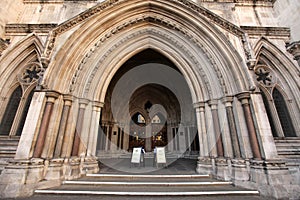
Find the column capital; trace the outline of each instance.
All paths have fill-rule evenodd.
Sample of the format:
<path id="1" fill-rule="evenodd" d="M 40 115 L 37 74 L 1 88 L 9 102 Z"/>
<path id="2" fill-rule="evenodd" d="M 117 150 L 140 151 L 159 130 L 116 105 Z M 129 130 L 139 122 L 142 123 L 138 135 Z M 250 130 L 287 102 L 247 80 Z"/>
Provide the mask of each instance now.
<path id="1" fill-rule="evenodd" d="M 57 98 L 61 95 L 59 92 L 53 91 L 46 91 L 46 97 L 52 97 L 56 99 Z"/>
<path id="2" fill-rule="evenodd" d="M 205 102 L 201 101 L 203 102 L 197 102 L 193 104 L 194 108 L 204 108 L 205 106 Z"/>
<path id="3" fill-rule="evenodd" d="M 240 93 L 236 95 L 239 101 L 241 101 L 242 105 L 247 104 L 249 103 L 250 95 L 250 93 L 248 92 L 243 92 L 241 93 Z"/>
<path id="4" fill-rule="evenodd" d="M 93 101 L 92 104 L 93 107 L 102 108 L 103 108 L 104 104 L 103 102 L 95 101 Z"/>
<path id="5" fill-rule="evenodd" d="M 232 107 L 233 98 L 235 97 L 232 96 L 227 96 L 223 98 L 222 101 L 226 108 L 227 107 Z"/>
<path id="6" fill-rule="evenodd" d="M 59 93 L 55 91 L 48 91 L 46 92 L 47 102 L 54 103 L 56 99 L 60 96 L 60 93 Z"/>
<path id="7" fill-rule="evenodd" d="M 210 100 L 209 99 L 208 104 L 211 108 L 213 110 L 217 109 L 218 101 L 219 100 Z"/>
<path id="8" fill-rule="evenodd" d="M 74 96 L 73 96 L 69 94 L 65 94 L 63 95 L 63 99 L 66 103 L 66 101 L 73 102 L 74 100 Z"/>
<path id="9" fill-rule="evenodd" d="M 85 108 L 87 104 L 88 105 L 90 101 L 90 100 L 82 98 L 77 99 L 79 100 L 79 104 L 80 108 Z"/>

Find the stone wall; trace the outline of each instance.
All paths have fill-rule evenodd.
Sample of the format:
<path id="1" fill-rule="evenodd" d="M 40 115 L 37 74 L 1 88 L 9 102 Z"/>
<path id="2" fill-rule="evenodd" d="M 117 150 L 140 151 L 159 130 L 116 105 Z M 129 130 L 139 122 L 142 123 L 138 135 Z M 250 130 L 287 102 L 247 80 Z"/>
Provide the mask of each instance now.
<path id="1" fill-rule="evenodd" d="M 276 18 L 278 22 L 278 25 L 281 26 L 290 27 L 291 31 L 291 42 L 298 41 L 300 40 L 300 33 L 299 35 L 300 29 L 300 20 L 299 22 L 300 14 L 300 1 L 294 0 L 277 0 L 274 5 L 274 9 L 276 14 Z"/>

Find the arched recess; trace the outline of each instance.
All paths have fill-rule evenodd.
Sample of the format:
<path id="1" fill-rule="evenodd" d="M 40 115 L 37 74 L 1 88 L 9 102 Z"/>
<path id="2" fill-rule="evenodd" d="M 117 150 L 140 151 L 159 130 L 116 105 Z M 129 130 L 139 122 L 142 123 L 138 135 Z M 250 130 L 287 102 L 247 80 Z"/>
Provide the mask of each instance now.
<path id="1" fill-rule="evenodd" d="M 183 6 L 180 1 L 170 2 L 157 0 L 147 1 L 136 0 L 132 1 L 122 1 L 112 7 L 108 7 L 102 10 L 98 7 L 101 12 L 97 13 L 97 6 L 93 15 L 82 23 L 80 27 L 74 28 L 74 33 L 70 35 L 68 40 L 55 55 L 56 62 L 50 65 L 44 83 L 63 93 L 71 92 L 76 96 L 84 97 L 103 102 L 107 86 L 114 74 L 123 63 L 133 55 L 147 48 L 153 48 L 172 60 L 186 78 L 190 88 L 194 102 L 204 101 L 210 99 L 219 98 L 226 95 L 232 95 L 249 89 L 251 82 L 248 78 L 246 65 L 241 67 L 242 61 L 240 57 L 221 32 L 200 13 L 197 13 L 195 7 Z M 66 23 L 56 30 L 62 32 Z M 102 94 L 95 94 L 96 88 Z M 50 74 L 58 74 L 55 79 Z M 100 78 L 101 74 L 105 75 L 106 79 Z M 108 61 L 118 59 L 117 63 Z"/>
<path id="2" fill-rule="evenodd" d="M 7 49 L 1 58 L 0 63 L 1 66 L 5 66 L 0 69 L 0 85 L 1 89 L 0 93 L 1 97 L 0 106 L 0 121 L 3 122 L 8 119 L 6 115 L 11 104 L 10 99 L 16 88 L 20 87 L 20 97 L 19 101 L 15 101 L 15 111 L 9 120 L 11 125 L 9 133 L 6 131 L 5 135 L 20 135 L 25 121 L 28 110 L 34 91 L 38 79 L 42 72 L 42 66 L 40 63 L 40 59 L 43 48 L 42 42 L 40 40 L 35 34 L 31 34 L 25 38 L 21 41 Z"/>
<path id="3" fill-rule="evenodd" d="M 255 47 L 255 52 L 257 60 L 257 64 L 254 70 L 256 77 L 256 81 L 264 95 L 263 97 L 267 98 L 269 102 L 270 107 L 266 108 L 272 115 L 274 125 L 273 129 L 276 128 L 278 137 L 291 136 L 300 136 L 300 132 L 298 124 L 300 123 L 299 119 L 300 117 L 299 112 L 300 114 L 299 108 L 300 102 L 299 100 L 300 96 L 298 92 L 293 92 L 299 90 L 300 86 L 296 76 L 297 72 L 297 68 L 284 53 L 280 50 L 268 40 L 265 38 L 261 38 L 258 42 Z M 284 132 L 280 124 L 280 120 L 278 114 L 278 104 L 277 109 L 274 103 L 273 94 L 274 90 L 278 91 L 282 96 L 282 100 L 286 109 L 287 109 L 289 118 L 291 118 L 292 125 L 295 133 L 292 134 Z"/>

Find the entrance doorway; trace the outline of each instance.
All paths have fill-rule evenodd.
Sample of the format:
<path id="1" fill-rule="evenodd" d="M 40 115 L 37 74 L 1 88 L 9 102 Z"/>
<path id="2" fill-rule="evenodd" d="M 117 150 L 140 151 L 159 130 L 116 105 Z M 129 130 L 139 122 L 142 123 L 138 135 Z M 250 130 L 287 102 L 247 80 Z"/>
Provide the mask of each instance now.
<path id="1" fill-rule="evenodd" d="M 155 147 L 164 147 L 168 153 L 184 154 L 190 152 L 199 150 L 199 145 L 194 145 L 197 139 L 196 132 L 195 113 L 187 84 L 181 73 L 171 61 L 159 53 L 151 49 L 147 49 L 134 56 L 122 65 L 116 73 L 110 83 L 106 95 L 100 123 L 101 127 L 98 145 L 99 156 L 104 151 L 103 155 L 107 156 L 109 152 L 130 154 L 134 147 L 143 147 L 148 152 L 152 152 Z M 180 77 L 172 80 L 172 73 Z M 127 76 L 134 71 L 138 71 L 138 73 Z M 133 89 L 129 89 L 133 84 Z M 122 90 L 117 90 L 119 86 Z M 140 80 L 141 84 L 137 84 Z M 160 83 L 166 83 L 165 85 Z"/>

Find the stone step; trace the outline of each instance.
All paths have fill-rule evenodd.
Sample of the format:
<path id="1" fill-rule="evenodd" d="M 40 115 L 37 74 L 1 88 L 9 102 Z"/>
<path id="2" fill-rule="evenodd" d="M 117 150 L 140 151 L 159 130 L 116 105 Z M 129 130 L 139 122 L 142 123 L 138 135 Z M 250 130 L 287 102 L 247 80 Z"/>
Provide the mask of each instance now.
<path id="1" fill-rule="evenodd" d="M 0 136 L 0 141 L 17 141 L 17 143 L 20 139 L 20 136 L 10 136 L 12 137 L 6 136 Z"/>
<path id="2" fill-rule="evenodd" d="M 97 180 L 106 181 L 111 181 L 109 182 L 116 181 L 124 180 L 127 181 L 132 181 L 139 182 L 137 181 L 143 182 L 147 181 L 148 182 L 156 182 L 163 181 L 163 182 L 167 181 L 171 182 L 172 181 L 182 181 L 180 182 L 187 181 L 200 181 L 198 180 L 205 181 L 210 181 L 211 177 L 208 175 L 200 175 L 196 174 L 190 175 L 161 175 L 155 174 L 151 175 L 145 174 L 87 174 L 86 176 L 79 179 L 79 180 L 84 181 L 93 181 Z"/>
<path id="3" fill-rule="evenodd" d="M 2 140 L 1 142 L 0 140 L 0 146 L 18 146 L 18 141 L 12 141 L 10 140 L 6 141 Z"/>
<path id="4" fill-rule="evenodd" d="M 298 137 L 292 137 L 290 138 L 282 139 L 278 139 L 274 138 L 276 139 L 274 140 L 276 144 L 279 143 L 300 143 L 300 138 Z"/>
<path id="5" fill-rule="evenodd" d="M 175 191 L 165 192 L 166 191 L 159 192 L 137 191 L 133 192 L 129 191 L 89 191 L 77 190 L 79 191 L 71 190 L 36 190 L 35 193 L 38 194 L 52 194 L 59 195 L 57 194 L 64 195 L 103 195 L 124 196 L 181 196 L 185 197 L 190 196 L 214 196 L 219 195 L 217 196 L 232 195 L 259 195 L 258 191 L 188 191 L 190 192 L 185 191 L 173 192 Z"/>
<path id="6" fill-rule="evenodd" d="M 0 151 L 3 151 L 1 150 L 6 151 L 16 151 L 17 150 L 17 146 L 9 146 L 11 145 L 7 146 L 1 146 L 0 144 Z"/>
<path id="7" fill-rule="evenodd" d="M 297 137 L 293 138 L 281 139 L 276 139 L 275 137 L 275 143 L 279 157 L 280 157 L 285 160 L 288 161 L 292 159 L 292 160 L 296 160 L 300 159 L 300 139 Z"/>
<path id="8" fill-rule="evenodd" d="M 231 182 L 221 181 L 216 180 L 207 175 L 147 175 L 115 174 L 87 174 L 86 176 L 78 180 L 68 181 L 64 181 L 61 186 L 48 189 L 36 190 L 35 194 L 52 194 L 79 195 L 77 194 L 86 195 L 107 195 L 130 196 L 179 196 L 226 195 L 259 195 L 258 191 L 252 190 L 247 190 L 233 186 Z"/>

